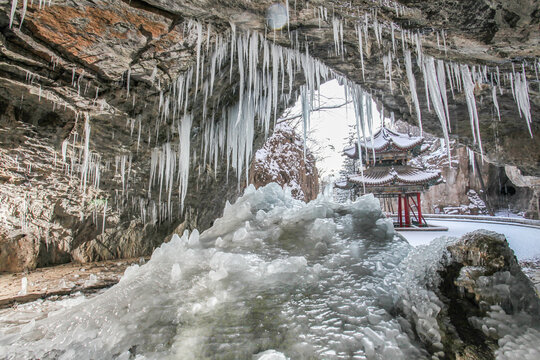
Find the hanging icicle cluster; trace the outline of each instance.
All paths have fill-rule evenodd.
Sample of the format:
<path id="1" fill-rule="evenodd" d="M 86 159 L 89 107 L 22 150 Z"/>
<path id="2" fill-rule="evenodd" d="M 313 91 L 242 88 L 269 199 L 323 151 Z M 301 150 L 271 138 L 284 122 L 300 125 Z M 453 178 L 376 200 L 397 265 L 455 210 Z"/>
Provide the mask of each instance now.
<path id="1" fill-rule="evenodd" d="M 309 48 L 290 32 L 291 48 L 286 48 L 269 41 L 257 32 L 237 32 L 235 25 L 231 23 L 231 32 L 225 36 L 213 32 L 210 24 L 206 28 L 198 21 L 189 21 L 183 30 L 196 35 L 194 64 L 166 87 L 162 87 L 158 78 L 159 99 L 158 112 L 153 129 L 148 126 L 148 144 L 155 146 L 151 153 L 148 198 L 131 198 L 133 206 L 140 207 L 142 221 L 158 222 L 173 217 L 173 191 L 178 191 L 180 213 L 184 212 L 191 162 L 198 162 L 204 168 L 213 166 L 215 174 L 221 161 L 235 170 L 238 180 L 243 176 L 247 179 L 254 137 L 258 128 L 268 135 L 272 121 L 276 119 L 279 107 L 287 104 L 291 98 L 295 79 L 300 73 L 306 84 L 300 88 L 305 139 L 308 130 L 315 92 L 323 82 L 337 77 L 353 99 L 358 140 L 373 137 L 372 98 L 360 86 L 349 81 L 309 55 Z M 493 103 L 500 119 L 500 114 L 495 87 L 502 93 L 499 69 L 490 69 L 492 78 L 488 79 L 488 68 L 445 62 L 423 54 L 422 35 L 401 28 L 393 23 L 381 24 L 376 10 L 365 15 L 354 24 L 358 41 L 362 79 L 366 76 L 364 57 L 371 55 L 370 31 L 381 54 L 385 77 L 391 91 L 394 90 L 395 72 L 400 66 L 398 51 L 400 36 L 403 56 L 413 104 L 422 132 L 422 116 L 418 97 L 411 52 L 416 52 L 416 65 L 423 76 L 428 110 L 433 107 L 443 129 L 447 150 L 449 151 L 450 116 L 447 95 L 447 80 L 453 97 L 455 91 L 464 92 L 468 107 L 473 138 L 482 153 L 482 145 L 476 101 L 474 91 L 478 84 L 491 82 Z M 66 174 L 80 176 L 81 192 L 85 194 L 90 183 L 99 188 L 101 172 L 110 165 L 102 165 L 100 156 L 89 149 L 91 129 L 89 117 L 85 116 L 83 137 L 76 133 L 62 144 L 62 153 Z M 521 72 L 506 73 L 520 116 L 524 117 L 532 137 L 529 92 L 524 65 Z M 118 197 L 127 202 L 131 172 L 132 153 L 124 153 L 115 158 L 117 175 L 122 185 Z M 332 29 L 336 56 L 344 57 L 347 50 L 344 45 L 344 20 L 332 17 Z M 220 99 L 214 100 L 220 82 L 228 80 L 236 99 L 223 105 Z M 72 68 L 72 84 L 79 97 L 88 87 L 81 89 L 84 72 Z M 141 143 L 142 121 L 128 118 L 128 125 L 132 137 L 138 122 L 137 152 Z M 195 150 L 191 148 L 192 128 L 195 121 L 201 138 L 201 148 Z M 383 0 L 378 5 L 395 8 L 396 16 L 404 15 L 406 8 L 392 1 Z M 328 22 L 328 9 L 316 6 L 313 14 L 321 21 Z M 122 80 L 129 98 L 131 83 L 131 68 L 127 68 Z M 436 32 L 438 48 L 446 51 L 446 31 Z M 12 0 L 9 26 L 13 27 L 18 1 Z M 39 81 L 39 76 L 28 72 L 27 80 L 30 84 Z M 27 0 L 22 0 L 21 25 L 26 14 Z M 151 74 L 151 84 L 157 80 L 157 66 Z M 96 88 L 94 103 L 98 100 L 99 88 Z M 538 72 L 540 64 L 534 63 L 534 71 Z M 46 3 L 40 0 L 39 8 Z M 288 0 L 285 5 L 289 14 Z M 153 190 L 160 195 L 154 197 Z"/>
<path id="2" fill-rule="evenodd" d="M 190 156 L 191 125 L 193 117 L 201 115 L 202 142 L 199 160 L 203 168 L 214 166 L 214 173 L 222 159 L 235 171 L 238 179 L 245 175 L 246 180 L 253 150 L 253 142 L 257 125 L 267 136 L 272 121 L 276 119 L 279 105 L 286 105 L 291 97 L 296 74 L 301 73 L 306 83 L 301 92 L 305 98 L 305 122 L 307 131 L 314 93 L 324 81 L 337 76 L 324 64 L 310 56 L 307 48 L 303 50 L 285 48 L 267 40 L 257 32 L 237 34 L 235 26 L 231 25 L 230 42 L 216 33 L 212 44 L 206 44 L 206 51 L 203 50 L 204 33 L 200 24 L 191 22 L 190 27 L 197 32 L 196 52 L 197 56 L 195 68 L 191 68 L 176 79 L 167 91 L 160 91 L 159 114 L 155 124 L 155 137 L 157 143 L 161 128 L 166 127 L 168 133 L 178 133 L 180 140 L 177 148 L 170 143 L 156 147 L 152 153 L 151 162 L 150 189 L 159 185 L 158 212 L 165 208 L 167 217 L 172 216 L 171 193 L 173 188 L 172 179 L 178 179 L 181 212 L 184 207 L 184 200 L 187 192 L 190 161 L 196 155 Z M 225 109 L 213 103 L 210 116 L 207 102 L 216 89 L 216 80 L 226 77 L 224 69 L 229 62 L 229 82 L 237 84 L 238 101 Z M 167 195 L 167 202 L 162 199 L 163 181 Z M 178 160 L 178 166 L 172 166 L 173 158 Z M 208 28 L 206 42 L 211 41 Z M 194 108 L 203 109 L 195 115 Z"/>

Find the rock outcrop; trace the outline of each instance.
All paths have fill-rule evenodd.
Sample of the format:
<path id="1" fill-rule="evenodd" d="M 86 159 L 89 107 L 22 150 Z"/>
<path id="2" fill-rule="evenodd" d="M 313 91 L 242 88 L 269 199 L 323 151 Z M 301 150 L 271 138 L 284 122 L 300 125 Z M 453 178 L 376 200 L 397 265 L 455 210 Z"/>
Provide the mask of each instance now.
<path id="1" fill-rule="evenodd" d="M 478 230 L 463 236 L 457 243 L 448 247 L 451 260 L 440 273 L 442 280 L 437 291 L 445 306 L 438 317 L 439 324 L 445 334 L 443 341 L 446 354 L 452 354 L 449 358 L 464 359 L 494 359 L 496 352 L 504 357 L 513 350 L 516 355 L 525 344 L 510 344 L 520 333 L 520 325 L 518 319 L 528 324 L 536 324 L 540 319 L 540 302 L 533 285 L 523 272 L 503 235 L 484 230 Z M 509 315 L 514 315 L 513 321 L 507 322 Z"/>
<path id="2" fill-rule="evenodd" d="M 256 152 L 250 172 L 250 183 L 255 185 L 256 188 L 275 182 L 282 186 L 290 188 L 293 197 L 300 200 L 307 201 L 314 200 L 319 193 L 319 184 L 318 173 L 314 157 L 308 149 L 304 157 L 304 147 L 303 142 L 293 129 L 284 124 L 280 124 L 274 131 L 273 135 L 269 137 L 261 149 Z"/>

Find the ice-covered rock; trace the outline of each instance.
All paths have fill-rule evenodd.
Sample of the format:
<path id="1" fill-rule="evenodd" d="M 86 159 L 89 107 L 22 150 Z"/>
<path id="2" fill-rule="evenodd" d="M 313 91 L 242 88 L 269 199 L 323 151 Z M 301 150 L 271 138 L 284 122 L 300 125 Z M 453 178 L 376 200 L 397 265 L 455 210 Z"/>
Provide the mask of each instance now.
<path id="1" fill-rule="evenodd" d="M 443 342 L 446 348 L 461 354 L 476 354 L 474 358 L 493 358 L 494 351 L 497 359 L 506 359 L 515 358 L 519 351 L 508 354 L 509 349 L 521 350 L 523 355 L 534 358 L 540 354 L 536 349 L 540 338 L 539 326 L 540 314 L 540 302 L 533 285 L 523 272 L 503 235 L 485 230 L 478 230 L 465 235 L 457 242 L 447 248 L 452 260 L 441 274 L 443 281 L 439 286 L 440 298 L 445 302 L 445 315 L 451 325 L 446 325 L 447 336 Z"/>

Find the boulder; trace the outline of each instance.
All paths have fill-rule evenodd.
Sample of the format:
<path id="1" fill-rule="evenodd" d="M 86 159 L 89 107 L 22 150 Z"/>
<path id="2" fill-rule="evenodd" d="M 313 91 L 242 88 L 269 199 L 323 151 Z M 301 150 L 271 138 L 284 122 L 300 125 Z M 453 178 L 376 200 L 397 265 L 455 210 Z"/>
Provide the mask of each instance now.
<path id="1" fill-rule="evenodd" d="M 434 290 L 445 305 L 437 318 L 443 334 L 442 339 L 446 356 L 452 359 L 494 359 L 496 352 L 500 351 L 501 339 L 506 336 L 517 336 L 520 321 L 533 323 L 540 320 L 540 302 L 532 283 L 522 271 L 514 254 L 503 235 L 488 230 L 478 230 L 464 235 L 460 240 L 448 247 L 450 259 L 440 274 L 442 280 L 438 288 Z M 513 314 L 512 319 L 519 319 L 515 325 L 516 329 L 508 330 L 511 325 L 502 323 L 500 318 Z"/>
<path id="2" fill-rule="evenodd" d="M 8 237 L 0 235 L 0 272 L 20 272 L 34 269 L 37 265 L 40 246 L 39 241 L 33 235 L 20 230 L 12 233 Z"/>

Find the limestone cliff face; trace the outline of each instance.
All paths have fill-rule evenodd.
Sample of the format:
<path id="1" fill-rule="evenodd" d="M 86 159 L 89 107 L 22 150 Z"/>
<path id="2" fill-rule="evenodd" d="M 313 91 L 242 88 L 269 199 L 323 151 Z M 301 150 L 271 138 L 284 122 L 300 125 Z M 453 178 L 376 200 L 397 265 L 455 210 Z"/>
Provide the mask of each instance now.
<path id="1" fill-rule="evenodd" d="M 468 214 L 476 215 L 481 214 L 492 214 L 500 213 L 503 217 L 512 214 L 520 214 L 528 218 L 538 219 L 539 208 L 537 191 L 540 178 L 531 176 L 523 176 L 516 167 L 501 167 L 482 159 L 480 155 L 455 141 L 451 141 L 451 163 L 449 159 L 443 139 L 424 133 L 424 145 L 425 149 L 419 156 L 412 159 L 410 164 L 422 168 L 436 169 L 441 170 L 442 182 L 429 188 L 422 196 L 422 210 L 424 214 L 437 213 Z M 420 129 L 398 120 L 394 125 L 398 131 L 416 136 L 420 136 Z"/>
<path id="2" fill-rule="evenodd" d="M 528 218 L 537 219 L 539 214 L 538 195 L 537 177 L 529 177 L 520 182 L 512 175 L 507 175 L 509 171 L 481 159 L 478 154 L 470 153 L 466 147 L 454 144 L 452 151 L 452 165 L 448 161 L 446 150 L 440 144 L 440 139 L 426 141 L 432 143 L 430 149 L 421 157 L 412 161 L 417 165 L 440 169 L 444 182 L 431 187 L 428 191 L 424 192 L 422 203 L 424 213 L 437 213 L 470 214 L 474 215 L 485 214 L 493 215 L 499 213 L 504 216 L 512 214 L 520 214 Z"/>
<path id="3" fill-rule="evenodd" d="M 275 182 L 282 186 L 290 188 L 293 197 L 307 202 L 316 198 L 319 192 L 319 184 L 318 173 L 314 157 L 308 149 L 304 159 L 303 143 L 299 136 L 292 129 L 286 125 L 281 125 L 275 129 L 272 136 L 267 139 L 262 148 L 258 150 L 256 154 L 250 170 L 250 183 L 254 184 L 256 188 L 260 187 L 272 182 Z"/>
<path id="4" fill-rule="evenodd" d="M 288 30 L 267 31 L 266 10 L 275 1 L 107 0 L 55 0 L 40 9 L 36 0 L 24 11 L 20 0 L 11 19 L 11 1 L 0 0 L 0 243 L 0 270 L 13 270 L 77 260 L 84 261 L 147 254 L 172 231 L 195 227 L 205 229 L 222 210 L 226 200 L 234 200 L 240 187 L 221 150 L 216 163 L 208 164 L 209 148 L 205 146 L 205 129 L 215 127 L 245 91 L 239 80 L 249 78 L 227 54 L 220 56 L 211 91 L 203 82 L 212 71 L 211 61 L 220 45 L 236 43 L 238 34 L 261 33 L 272 43 L 314 57 L 339 74 L 362 85 L 388 112 L 416 124 L 400 41 L 407 32 L 407 46 L 414 50 L 411 34 L 421 35 L 423 53 L 443 60 L 489 68 L 490 75 L 498 65 L 502 77 L 498 102 L 502 120 L 496 120 L 490 86 L 479 80 L 475 91 L 485 154 L 493 164 L 517 166 L 525 176 L 540 175 L 540 137 L 531 138 L 512 94 L 510 77 L 523 66 L 529 85 L 533 135 L 539 131 L 540 96 L 534 72 L 539 54 L 539 5 L 535 0 L 487 1 L 480 7 L 477 1 L 401 1 L 395 4 L 360 0 L 352 2 L 290 1 Z M 179 119 L 184 113 L 191 116 L 188 189 L 179 188 L 176 175 L 170 201 L 167 184 L 150 186 L 152 155 L 181 151 Z M 464 93 L 457 92 L 449 104 L 451 131 L 461 143 L 474 147 Z M 279 101 L 268 106 L 265 113 L 278 113 L 292 101 L 304 79 L 300 76 L 289 82 L 280 76 L 277 80 Z M 414 66 L 424 126 L 429 131 L 440 134 L 440 124 L 434 112 L 428 112 L 420 67 Z M 365 72 L 363 77 L 355 25 L 363 22 L 368 17 L 363 53 Z M 273 67 L 309 74 L 312 68 L 298 65 L 291 70 L 285 57 Z M 255 150 L 262 145 L 265 133 L 257 123 L 253 131 Z M 333 18 L 343 26 L 343 45 L 336 46 Z M 12 262 L 14 249 L 24 249 L 32 260 Z M 187 96 L 184 108 L 174 108 L 174 100 L 182 90 Z M 180 75 L 190 85 L 181 89 L 176 80 Z M 390 29 L 395 29 L 396 45 L 394 50 Z M 446 50 L 437 41 L 437 36 L 445 38 Z M 174 109 L 167 121 L 164 109 Z M 186 194 L 182 205 L 179 194 Z M 392 63 L 389 77 L 388 57 Z M 230 143 L 224 137 L 219 144 Z"/>

